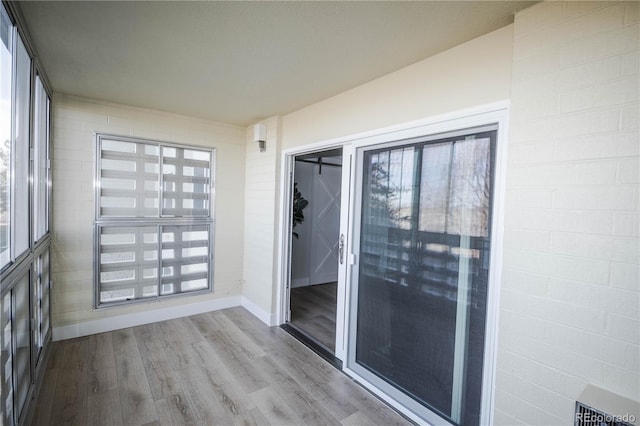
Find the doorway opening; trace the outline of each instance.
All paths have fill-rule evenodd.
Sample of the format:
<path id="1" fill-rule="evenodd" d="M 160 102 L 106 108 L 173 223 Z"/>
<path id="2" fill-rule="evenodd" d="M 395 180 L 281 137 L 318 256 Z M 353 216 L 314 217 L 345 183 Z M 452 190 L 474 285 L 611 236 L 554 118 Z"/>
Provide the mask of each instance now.
<path id="1" fill-rule="evenodd" d="M 303 340 L 315 350 L 330 359 L 335 358 L 336 348 L 336 327 L 340 253 L 341 245 L 340 221 L 341 216 L 342 176 L 342 148 L 327 150 L 294 156 L 293 189 L 292 203 L 293 207 L 290 264 L 289 316 L 287 324 L 293 330 L 295 335 Z"/>

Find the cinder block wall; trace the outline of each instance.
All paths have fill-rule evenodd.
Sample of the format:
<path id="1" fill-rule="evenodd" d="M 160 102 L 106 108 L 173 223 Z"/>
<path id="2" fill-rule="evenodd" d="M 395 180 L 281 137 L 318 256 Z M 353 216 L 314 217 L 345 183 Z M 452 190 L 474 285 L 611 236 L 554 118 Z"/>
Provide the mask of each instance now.
<path id="1" fill-rule="evenodd" d="M 53 112 L 52 172 L 53 176 L 53 229 L 52 258 L 53 294 L 52 313 L 55 338 L 75 337 L 79 332 L 74 330 L 74 325 L 103 320 L 107 328 L 114 323 L 108 319 L 127 314 L 149 315 L 161 308 L 177 307 L 199 302 L 209 303 L 232 298 L 232 303 L 240 304 L 243 255 L 244 175 L 245 153 L 243 142 L 245 134 L 244 127 L 191 118 L 163 112 L 89 100 L 63 94 L 55 93 Z M 216 207 L 214 293 L 194 297 L 178 297 L 155 303 L 145 303 L 122 307 L 93 310 L 93 252 L 95 141 L 94 132 L 131 136 L 215 148 L 217 153 L 215 203 Z"/>
<path id="2" fill-rule="evenodd" d="M 274 117 L 260 122 L 266 126 L 267 133 L 266 150 L 261 152 L 258 145 L 253 139 L 253 125 L 246 128 L 246 155 L 244 236 L 243 293 L 243 305 L 266 324 L 275 324 L 276 302 L 275 298 L 277 287 L 276 277 L 277 271 L 277 227 L 279 198 L 278 197 L 280 151 L 280 118 Z"/>
<path id="3" fill-rule="evenodd" d="M 630 398 L 640 401 L 639 232 L 639 147 L 638 2 L 598 3 L 600 2 L 543 2 L 516 15 L 515 22 L 511 128 L 508 155 L 504 264 L 501 300 L 496 407 L 496 424 L 571 424 L 575 400 L 588 382 Z"/>

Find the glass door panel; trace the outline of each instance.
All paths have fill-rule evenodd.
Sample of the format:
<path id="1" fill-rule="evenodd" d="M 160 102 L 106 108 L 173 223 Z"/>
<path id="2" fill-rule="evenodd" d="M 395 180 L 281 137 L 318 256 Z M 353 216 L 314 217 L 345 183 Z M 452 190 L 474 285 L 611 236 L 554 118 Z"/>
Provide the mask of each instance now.
<path id="1" fill-rule="evenodd" d="M 406 400 L 412 411 L 436 413 L 453 424 L 475 424 L 479 423 L 489 262 L 491 188 L 496 131 L 483 129 L 431 140 L 417 140 L 379 149 L 368 149 L 363 152 L 363 171 L 358 274 L 354 290 L 355 349 L 350 356 L 352 369 L 399 400 Z"/>

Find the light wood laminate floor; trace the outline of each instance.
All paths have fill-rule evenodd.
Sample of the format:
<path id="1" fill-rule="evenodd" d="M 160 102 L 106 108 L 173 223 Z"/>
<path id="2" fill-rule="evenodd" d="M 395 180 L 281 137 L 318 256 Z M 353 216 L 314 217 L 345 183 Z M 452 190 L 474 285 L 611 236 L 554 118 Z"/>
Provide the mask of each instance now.
<path id="1" fill-rule="evenodd" d="M 292 288 L 290 297 L 291 317 L 291 324 L 301 329 L 333 352 L 335 352 L 337 295 L 337 283 L 332 283 Z"/>
<path id="2" fill-rule="evenodd" d="M 278 425 L 405 425 L 407 421 L 278 327 L 267 327 L 242 308 L 223 310 L 54 343 L 43 385 L 36 406 L 32 425 Z"/>

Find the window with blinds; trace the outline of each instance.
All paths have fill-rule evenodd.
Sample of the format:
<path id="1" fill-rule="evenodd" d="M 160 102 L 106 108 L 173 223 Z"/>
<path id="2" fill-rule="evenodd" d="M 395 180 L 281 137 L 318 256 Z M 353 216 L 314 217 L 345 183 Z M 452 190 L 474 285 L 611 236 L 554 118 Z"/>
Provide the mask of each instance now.
<path id="1" fill-rule="evenodd" d="M 213 272 L 213 185 L 215 151 L 206 149 L 132 138 L 98 134 L 97 139 L 96 191 L 95 280 L 96 284 L 95 299 L 96 308 L 187 293 L 211 291 Z"/>

